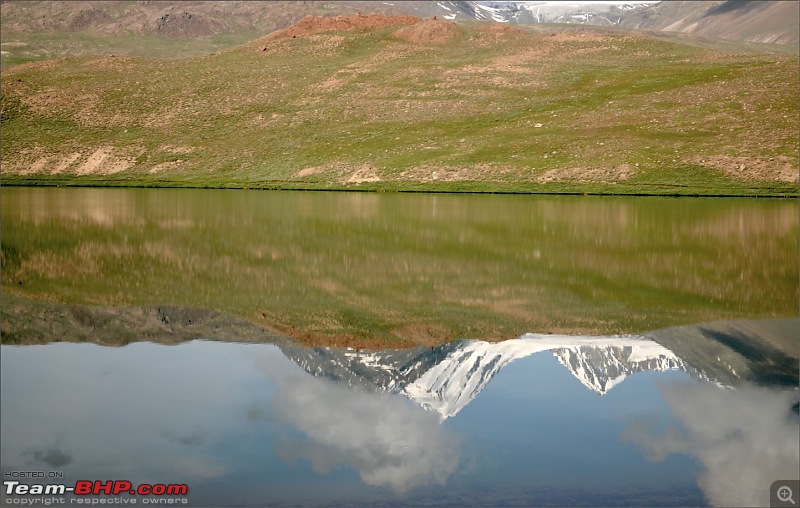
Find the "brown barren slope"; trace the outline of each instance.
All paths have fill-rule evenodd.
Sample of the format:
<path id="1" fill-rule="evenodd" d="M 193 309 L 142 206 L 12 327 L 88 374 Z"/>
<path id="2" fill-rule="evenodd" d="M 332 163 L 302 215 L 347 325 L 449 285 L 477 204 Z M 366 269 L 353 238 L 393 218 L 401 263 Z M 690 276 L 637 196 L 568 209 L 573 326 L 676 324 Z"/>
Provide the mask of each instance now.
<path id="1" fill-rule="evenodd" d="M 758 1 L 728 0 L 726 1 L 665 1 L 633 14 L 622 21 L 621 26 L 628 28 L 680 32 L 719 38 L 765 43 L 775 43 L 796 46 L 800 43 L 800 34 L 798 28 L 800 17 L 800 1 Z"/>

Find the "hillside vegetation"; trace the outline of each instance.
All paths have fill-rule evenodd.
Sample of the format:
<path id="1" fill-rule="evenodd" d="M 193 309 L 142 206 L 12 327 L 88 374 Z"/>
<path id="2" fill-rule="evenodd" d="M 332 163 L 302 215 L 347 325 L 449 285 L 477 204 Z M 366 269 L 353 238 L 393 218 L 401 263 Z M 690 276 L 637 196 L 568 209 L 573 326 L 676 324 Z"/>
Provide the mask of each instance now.
<path id="1" fill-rule="evenodd" d="M 3 184 L 118 185 L 275 188 L 730 195 L 798 195 L 798 60 L 793 56 L 719 51 L 624 33 L 573 27 L 535 34 L 501 25 L 465 25 L 417 18 L 355 15 L 335 18 L 308 18 L 297 25 L 233 49 L 190 59 L 162 59 L 123 57 L 73 57 L 18 65 L 2 71 Z"/>
<path id="2" fill-rule="evenodd" d="M 178 57 L 197 56 L 243 44 L 271 32 L 288 27 L 308 15 L 326 16 L 355 14 L 360 11 L 406 14 L 382 2 L 362 1 L 280 1 L 246 0 L 207 1 L 203 0 L 159 1 L 106 0 L 52 1 L 6 0 L 0 3 L 0 64 L 5 68 L 22 63 L 69 56 L 96 55 Z"/>

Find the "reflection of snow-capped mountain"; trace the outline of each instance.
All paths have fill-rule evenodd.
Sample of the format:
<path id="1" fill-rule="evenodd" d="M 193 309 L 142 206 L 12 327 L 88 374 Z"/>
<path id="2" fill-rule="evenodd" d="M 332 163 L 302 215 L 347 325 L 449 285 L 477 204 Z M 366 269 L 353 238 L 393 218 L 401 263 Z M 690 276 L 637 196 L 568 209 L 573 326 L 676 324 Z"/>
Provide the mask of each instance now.
<path id="1" fill-rule="evenodd" d="M 594 391 L 603 394 L 621 382 L 629 375 L 636 372 L 647 371 L 686 370 L 685 363 L 672 352 L 652 341 L 639 341 L 639 344 L 624 346 L 609 346 L 604 348 L 594 347 L 567 347 L 556 349 L 552 351 L 560 363 L 569 369 L 572 374 L 584 385 Z"/>
<path id="2" fill-rule="evenodd" d="M 402 392 L 425 408 L 436 411 L 444 418 L 453 416 L 474 399 L 503 367 L 515 360 L 543 351 L 549 351 L 585 386 L 601 394 L 620 382 L 629 374 L 645 370 L 666 370 L 683 368 L 683 362 L 667 349 L 654 342 L 638 337 L 579 337 L 527 334 L 521 338 L 497 343 L 478 341 L 464 342 L 441 362 L 432 367 L 414 381 L 403 388 Z"/>
<path id="3" fill-rule="evenodd" d="M 284 353 L 309 373 L 369 390 L 403 394 L 426 409 L 437 412 L 442 419 L 454 416 L 477 396 L 503 367 L 515 360 L 540 352 L 549 351 L 585 386 L 600 394 L 605 393 L 632 373 L 648 370 L 686 369 L 683 361 L 666 348 L 642 337 L 581 337 L 528 334 L 517 339 L 496 343 L 480 341 L 460 341 L 436 348 L 417 348 L 406 350 L 365 351 L 360 352 L 349 349 L 318 348 L 314 349 L 283 347 Z"/>

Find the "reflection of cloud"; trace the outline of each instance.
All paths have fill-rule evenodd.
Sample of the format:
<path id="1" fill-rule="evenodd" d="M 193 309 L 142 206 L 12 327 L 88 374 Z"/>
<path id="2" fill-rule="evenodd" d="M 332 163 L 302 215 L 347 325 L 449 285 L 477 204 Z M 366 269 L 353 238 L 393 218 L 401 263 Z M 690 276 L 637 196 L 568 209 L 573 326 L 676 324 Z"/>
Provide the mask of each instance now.
<path id="1" fill-rule="evenodd" d="M 24 456 L 29 456 L 31 460 L 27 461 L 29 465 L 45 465 L 54 468 L 59 468 L 64 466 L 73 462 L 73 458 L 71 454 L 65 452 L 62 447 L 62 443 L 64 439 L 64 434 L 59 432 L 53 444 L 42 448 L 36 448 L 32 447 L 23 453 Z"/>
<path id="2" fill-rule="evenodd" d="M 198 430 L 195 430 L 189 433 L 172 432 L 168 430 L 161 433 L 163 434 L 164 438 L 171 442 L 184 446 L 199 446 L 204 445 L 206 438 L 205 433 Z"/>
<path id="3" fill-rule="evenodd" d="M 34 464 L 43 464 L 51 467 L 52 468 L 59 468 L 73 462 L 73 458 L 72 455 L 65 452 L 57 445 L 55 446 L 40 450 L 34 450 L 29 452 L 32 458 L 31 463 Z"/>
<path id="4" fill-rule="evenodd" d="M 686 429 L 683 433 L 671 428 L 661 435 L 655 435 L 655 429 L 642 423 L 635 424 L 623 433 L 623 438 L 640 446 L 652 460 L 662 460 L 671 453 L 684 453 L 696 456 L 707 470 L 699 479 L 699 484 L 711 504 L 715 506 L 769 506 L 769 487 L 772 482 L 781 479 L 794 479 L 800 475 L 800 444 L 797 437 L 800 421 L 791 408 L 797 396 L 797 390 L 778 390 L 746 386 L 733 390 L 724 389 L 711 385 L 669 384 L 662 389 L 665 398 Z"/>
<path id="5" fill-rule="evenodd" d="M 228 468 L 212 458 L 199 455 L 162 455 L 153 459 L 149 466 L 152 469 L 156 470 L 159 468 L 163 471 L 162 475 L 172 474 L 178 472 L 185 477 L 196 479 L 209 479 L 221 477 L 228 474 Z M 154 473 L 155 476 L 160 473 Z"/>
<path id="6" fill-rule="evenodd" d="M 294 426 L 307 435 L 307 441 L 285 437 L 276 442 L 277 450 L 286 458 L 303 457 L 310 461 L 315 471 L 324 473 L 338 466 L 347 466 L 357 470 L 365 484 L 387 486 L 397 492 L 402 492 L 414 487 L 434 483 L 443 484 L 456 468 L 460 454 L 458 439 L 444 431 L 436 416 L 417 407 L 399 397 L 359 391 L 308 375 L 292 367 L 284 372 L 283 365 L 274 362 L 264 365 L 268 358 L 261 362 L 277 387 L 270 416 Z"/>

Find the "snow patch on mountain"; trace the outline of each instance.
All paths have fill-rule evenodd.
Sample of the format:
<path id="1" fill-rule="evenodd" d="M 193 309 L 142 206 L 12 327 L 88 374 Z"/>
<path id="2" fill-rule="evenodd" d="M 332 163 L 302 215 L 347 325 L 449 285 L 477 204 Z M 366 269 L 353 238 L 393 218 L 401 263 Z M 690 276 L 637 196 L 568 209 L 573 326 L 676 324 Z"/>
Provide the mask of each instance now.
<path id="1" fill-rule="evenodd" d="M 489 18 L 493 21 L 498 22 L 504 23 L 509 21 L 507 13 L 504 13 L 502 8 L 490 7 L 479 3 L 475 3 L 475 7 L 487 13 Z"/>
<path id="2" fill-rule="evenodd" d="M 474 13 L 473 18 L 479 20 L 490 20 L 498 22 L 541 23 L 557 23 L 603 25 L 618 25 L 624 16 L 650 6 L 658 2 L 653 0 L 644 0 L 628 2 L 610 1 L 573 1 L 569 2 L 555 1 L 476 1 L 456 2 L 464 5 L 462 11 Z"/>

